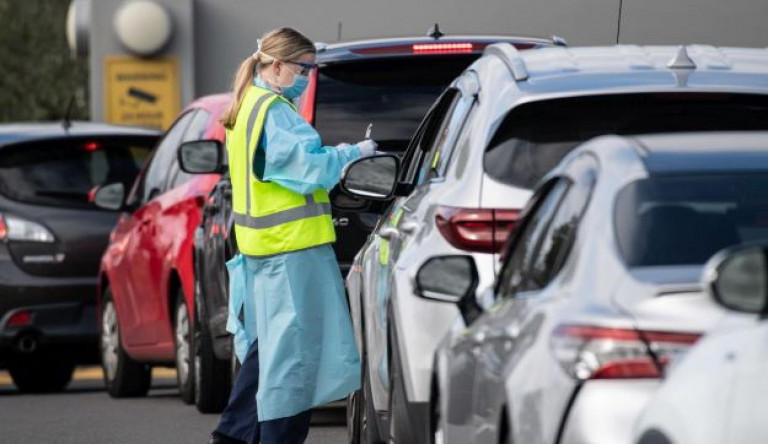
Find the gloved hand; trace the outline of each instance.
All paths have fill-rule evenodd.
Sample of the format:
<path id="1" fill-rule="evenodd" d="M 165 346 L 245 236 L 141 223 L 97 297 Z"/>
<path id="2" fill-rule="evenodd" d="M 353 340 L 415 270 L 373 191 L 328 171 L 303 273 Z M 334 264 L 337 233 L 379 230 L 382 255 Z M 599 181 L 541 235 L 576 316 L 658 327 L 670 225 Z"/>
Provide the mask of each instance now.
<path id="1" fill-rule="evenodd" d="M 366 140 L 357 143 L 356 145 L 360 151 L 361 157 L 368 157 L 376 154 L 376 149 L 378 146 L 376 142 L 367 138 Z"/>

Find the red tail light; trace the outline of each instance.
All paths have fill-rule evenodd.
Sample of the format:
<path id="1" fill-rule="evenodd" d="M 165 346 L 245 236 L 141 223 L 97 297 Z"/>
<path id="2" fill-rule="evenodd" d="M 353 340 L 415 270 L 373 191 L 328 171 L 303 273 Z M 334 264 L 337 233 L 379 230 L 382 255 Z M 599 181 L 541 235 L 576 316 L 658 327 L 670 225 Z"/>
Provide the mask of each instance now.
<path id="1" fill-rule="evenodd" d="M 100 148 L 100 144 L 97 142 L 88 142 L 83 145 L 83 148 L 87 151 L 91 152 L 96 151 Z"/>
<path id="2" fill-rule="evenodd" d="M 8 239 L 8 228 L 2 214 L 0 214 L 0 241 L 7 241 Z"/>
<path id="3" fill-rule="evenodd" d="M 413 54 L 434 54 L 457 53 L 473 53 L 473 43 L 432 43 L 430 44 L 413 44 Z"/>
<path id="4" fill-rule="evenodd" d="M 519 210 L 481 209 L 448 207 L 444 206 L 439 208 L 436 214 L 436 223 L 438 228 L 447 241 L 455 247 L 463 250 L 476 252 L 495 253 L 500 251 L 510 234 L 519 222 L 520 214 Z"/>
<path id="5" fill-rule="evenodd" d="M 700 334 L 633 330 L 576 325 L 561 325 L 554 331 L 551 344 L 553 352 L 565 371 L 576 379 L 584 380 L 591 379 L 635 379 L 660 378 L 663 370 L 674 355 L 685 351 L 699 339 Z M 648 345 L 653 351 L 653 357 L 648 353 Z"/>
<path id="6" fill-rule="evenodd" d="M 310 125 L 314 125 L 315 102 L 318 77 L 318 69 L 313 69 L 310 75 L 310 80 L 306 90 L 301 96 L 297 105 L 300 114 Z"/>
<path id="7" fill-rule="evenodd" d="M 18 327 L 30 325 L 32 320 L 32 314 L 27 311 L 21 311 L 12 315 L 9 319 L 7 323 L 7 327 Z"/>

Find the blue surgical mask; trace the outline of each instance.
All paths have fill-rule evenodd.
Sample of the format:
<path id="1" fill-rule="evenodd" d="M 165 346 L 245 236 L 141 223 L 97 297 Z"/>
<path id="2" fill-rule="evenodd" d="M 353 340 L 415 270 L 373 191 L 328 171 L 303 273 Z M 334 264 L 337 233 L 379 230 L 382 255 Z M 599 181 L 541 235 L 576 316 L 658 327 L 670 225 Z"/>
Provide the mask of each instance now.
<path id="1" fill-rule="evenodd" d="M 281 88 L 281 94 L 287 99 L 291 100 L 298 97 L 303 93 L 307 86 L 309 82 L 309 77 L 305 75 L 298 75 L 298 74 L 294 76 L 294 80 L 292 85 Z"/>

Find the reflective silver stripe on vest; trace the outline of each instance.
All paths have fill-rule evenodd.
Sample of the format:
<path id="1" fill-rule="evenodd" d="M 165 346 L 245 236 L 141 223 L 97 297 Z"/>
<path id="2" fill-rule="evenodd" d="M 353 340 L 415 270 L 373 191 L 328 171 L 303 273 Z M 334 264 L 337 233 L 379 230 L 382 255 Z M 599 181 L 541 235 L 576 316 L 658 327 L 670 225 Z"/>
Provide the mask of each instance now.
<path id="1" fill-rule="evenodd" d="M 268 93 L 260 97 L 255 103 L 252 109 L 247 122 L 246 131 L 245 163 L 247 172 L 246 177 L 246 214 L 250 214 L 251 204 L 251 177 L 253 173 L 253 163 L 251 162 L 250 151 L 251 138 L 254 126 L 262 106 L 270 98 L 275 96 L 275 94 Z"/>
<path id="2" fill-rule="evenodd" d="M 331 214 L 331 207 L 330 203 L 308 203 L 307 205 L 293 208 L 264 216 L 256 217 L 249 217 L 243 214 L 238 213 L 234 213 L 234 221 L 236 225 L 254 229 L 264 229 L 313 217 Z"/>

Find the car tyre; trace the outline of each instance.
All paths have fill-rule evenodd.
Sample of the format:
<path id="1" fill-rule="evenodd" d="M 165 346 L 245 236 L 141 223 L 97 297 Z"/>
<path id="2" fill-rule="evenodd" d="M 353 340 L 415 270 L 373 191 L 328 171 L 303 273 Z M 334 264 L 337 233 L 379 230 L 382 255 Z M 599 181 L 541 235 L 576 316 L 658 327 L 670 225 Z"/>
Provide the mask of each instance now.
<path id="1" fill-rule="evenodd" d="M 44 351 L 37 351 L 29 354 L 14 356 L 8 363 L 8 370 L 14 383 L 19 390 L 26 393 L 49 393 L 63 391 L 71 381 L 75 365 L 64 358 Z"/>
<path id="2" fill-rule="evenodd" d="M 213 348 L 213 343 L 210 331 L 208 327 L 203 303 L 200 297 L 200 285 L 196 281 L 196 315 L 194 324 L 193 347 L 195 373 L 194 378 L 195 386 L 194 397 L 197 410 L 202 413 L 221 413 L 227 404 L 231 388 L 231 373 L 229 360 L 221 360 L 216 357 Z"/>
<path id="3" fill-rule="evenodd" d="M 379 433 L 375 415 L 375 411 L 371 402 L 371 392 L 367 366 L 367 358 L 363 355 L 362 362 L 362 367 L 363 383 L 361 388 L 349 396 L 347 402 L 347 410 L 348 440 L 350 444 L 383 444 Z"/>
<path id="4" fill-rule="evenodd" d="M 100 343 L 101 360 L 105 384 L 108 394 L 113 398 L 139 397 L 146 396 L 151 385 L 151 367 L 133 360 L 125 351 L 122 346 L 119 325 L 119 320 L 114 303 L 112 299 L 111 291 L 108 287 L 105 292 L 102 308 L 101 320 Z"/>
<path id="5" fill-rule="evenodd" d="M 389 348 L 390 357 L 389 361 L 390 365 L 389 374 L 390 378 L 389 415 L 389 437 L 388 442 L 391 444 L 413 444 L 417 442 L 409 430 L 409 420 L 408 413 L 406 409 L 406 397 L 401 365 L 398 352 L 394 349 L 394 345 L 397 344 L 394 332 L 390 325 L 389 332 L 389 339 L 390 343 Z"/>
<path id="6" fill-rule="evenodd" d="M 189 313 L 183 291 L 179 290 L 177 295 L 174 316 L 174 332 L 175 354 L 177 377 L 180 397 L 185 404 L 192 404 L 195 400 L 194 387 L 195 389 L 194 376 L 194 360 L 192 354 L 192 331 Z"/>

